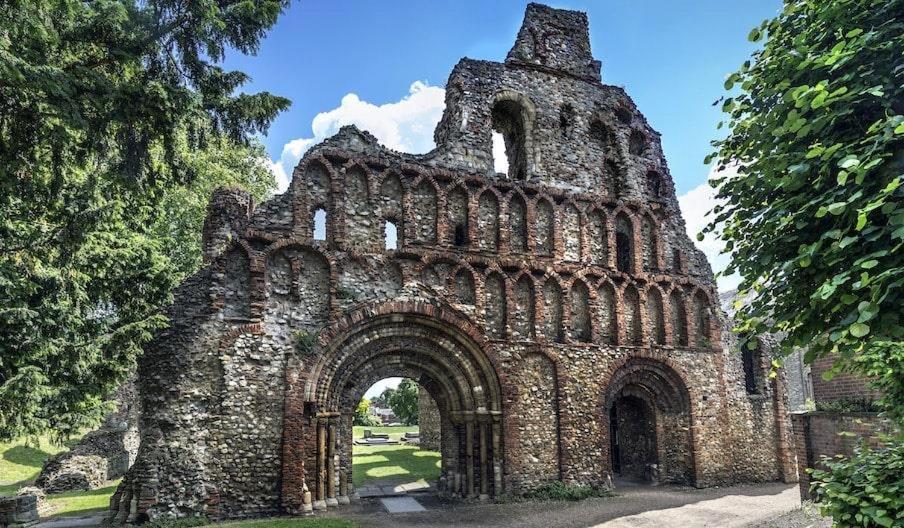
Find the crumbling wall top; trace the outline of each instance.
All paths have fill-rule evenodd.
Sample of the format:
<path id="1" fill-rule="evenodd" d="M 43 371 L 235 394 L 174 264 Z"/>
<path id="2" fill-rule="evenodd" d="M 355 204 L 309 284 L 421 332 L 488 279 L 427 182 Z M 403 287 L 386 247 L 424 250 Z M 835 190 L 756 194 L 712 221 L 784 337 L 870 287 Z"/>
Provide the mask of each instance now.
<path id="1" fill-rule="evenodd" d="M 540 4 L 532 3 L 527 6 L 524 20 L 514 45 L 506 59 L 506 63 L 524 63 L 566 72 L 577 77 L 598 82 L 601 80 L 600 69 L 601 63 L 593 58 L 590 47 L 588 18 L 584 12 L 555 9 Z"/>

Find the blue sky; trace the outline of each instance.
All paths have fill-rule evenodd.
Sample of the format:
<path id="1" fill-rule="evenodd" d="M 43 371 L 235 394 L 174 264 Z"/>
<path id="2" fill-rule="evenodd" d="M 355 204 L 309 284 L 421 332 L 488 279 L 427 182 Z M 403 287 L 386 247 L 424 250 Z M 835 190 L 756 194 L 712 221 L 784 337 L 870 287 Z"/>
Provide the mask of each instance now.
<path id="1" fill-rule="evenodd" d="M 443 87 L 454 64 L 462 57 L 502 61 L 514 41 L 527 2 L 460 0 L 453 2 L 346 0 L 306 0 L 293 2 L 263 42 L 257 56 L 229 55 L 225 67 L 244 70 L 254 79 L 243 88 L 250 92 L 266 90 L 292 99 L 292 107 L 276 119 L 264 141 L 275 173 L 284 187 L 294 165 L 306 149 L 351 122 L 374 133 L 384 144 L 404 151 L 425 152 L 432 147 L 432 128 L 442 112 Z M 713 204 L 713 195 L 705 184 L 710 169 L 702 163 L 722 114 L 712 103 L 723 94 L 723 79 L 749 57 L 755 46 L 745 39 L 751 28 L 776 15 L 782 6 L 780 0 L 607 0 L 590 2 L 568 1 L 551 2 L 553 7 L 583 10 L 589 15 L 592 51 L 601 62 L 603 83 L 623 86 L 655 129 L 661 133 L 663 146 L 691 236 L 703 226 L 705 213 Z M 726 264 L 717 241 L 708 240 L 698 245 L 706 252 L 716 271 Z M 737 280 L 720 279 L 720 290 L 732 287 Z"/>

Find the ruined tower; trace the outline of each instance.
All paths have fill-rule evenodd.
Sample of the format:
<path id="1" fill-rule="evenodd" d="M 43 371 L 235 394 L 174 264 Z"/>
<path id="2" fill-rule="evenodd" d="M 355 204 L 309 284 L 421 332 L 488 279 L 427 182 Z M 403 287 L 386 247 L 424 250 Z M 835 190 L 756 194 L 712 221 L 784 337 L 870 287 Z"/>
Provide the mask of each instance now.
<path id="1" fill-rule="evenodd" d="M 118 520 L 202 514 L 214 519 L 292 513 L 341 505 L 356 497 L 351 475 L 351 421 L 356 404 L 371 383 L 392 375 L 414 378 L 435 401 L 440 415 L 442 466 L 438 489 L 449 496 L 477 499 L 519 492 L 552 480 L 601 485 L 611 475 L 701 486 L 784 477 L 789 463 L 782 402 L 772 383 L 759 383 L 757 393 L 747 391 L 740 356 L 722 344 L 723 330 L 711 268 L 688 238 L 658 137 L 622 88 L 601 84 L 600 63 L 591 55 L 587 15 L 530 4 L 514 46 L 503 63 L 461 59 L 447 80 L 445 113 L 435 132 L 436 150 L 424 155 L 401 154 L 380 146 L 370 134 L 350 126 L 310 150 L 295 169 L 289 191 L 253 209 L 233 190 L 216 194 L 205 229 L 207 266 L 177 289 L 171 327 L 155 339 L 140 361 L 139 382 L 143 403 L 142 443 L 138 458 L 112 500 Z M 509 172 L 494 172 L 492 133 L 503 136 Z"/>

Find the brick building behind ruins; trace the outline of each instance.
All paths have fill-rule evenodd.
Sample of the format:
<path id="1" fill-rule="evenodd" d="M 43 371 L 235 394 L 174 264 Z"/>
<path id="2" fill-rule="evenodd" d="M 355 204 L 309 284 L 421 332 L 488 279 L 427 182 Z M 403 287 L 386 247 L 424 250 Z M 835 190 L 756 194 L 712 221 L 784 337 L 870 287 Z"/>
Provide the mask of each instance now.
<path id="1" fill-rule="evenodd" d="M 435 132 L 436 150 L 424 155 L 401 154 L 381 147 L 371 135 L 350 126 L 310 150 L 296 168 L 289 191 L 255 207 L 245 192 L 222 188 L 212 198 L 204 233 L 206 266 L 177 289 L 171 324 L 140 359 L 139 382 L 143 404 L 142 443 L 136 462 L 111 501 L 119 521 L 203 513 L 213 519 L 300 512 L 343 504 L 355 496 L 351 476 L 351 422 L 354 406 L 372 383 L 388 376 L 410 376 L 428 391 L 440 410 L 442 467 L 439 490 L 451 496 L 490 497 L 522 491 L 551 480 L 602 485 L 610 474 L 703 486 L 794 478 L 783 397 L 766 375 L 767 360 L 756 353 L 742 359 L 723 324 L 710 265 L 688 238 L 659 139 L 622 88 L 601 84 L 600 63 L 591 56 L 586 15 L 530 4 L 515 44 L 504 63 L 461 59 L 447 80 L 445 113 Z M 509 174 L 493 172 L 491 132 L 504 135 Z M 317 222 L 324 222 L 325 240 L 313 239 Z M 386 235 L 395 231 L 397 247 L 387 250 Z"/>

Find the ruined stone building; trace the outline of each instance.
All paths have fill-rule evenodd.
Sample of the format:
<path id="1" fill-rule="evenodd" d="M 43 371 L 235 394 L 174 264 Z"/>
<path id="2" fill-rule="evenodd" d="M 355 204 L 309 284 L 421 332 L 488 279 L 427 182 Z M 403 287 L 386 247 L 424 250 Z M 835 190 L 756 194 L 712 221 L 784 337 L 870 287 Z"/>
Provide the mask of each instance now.
<path id="1" fill-rule="evenodd" d="M 258 206 L 242 191 L 223 189 L 213 195 L 204 229 L 205 267 L 176 290 L 171 327 L 156 338 L 141 360 L 138 373 L 143 409 L 139 456 L 111 501 L 117 520 L 203 514 L 213 519 L 292 513 L 341 505 L 353 497 L 351 415 L 369 385 L 390 375 L 413 378 L 428 392 L 440 411 L 441 492 L 454 497 L 485 498 L 517 493 L 551 480 L 600 485 L 611 475 L 702 486 L 781 479 L 793 474 L 783 402 L 761 356 L 744 359 L 723 344 L 724 329 L 710 265 L 688 239 L 659 138 L 622 88 L 601 83 L 600 64 L 591 54 L 586 14 L 531 4 L 505 63 L 461 59 L 446 84 L 446 110 L 435 132 L 436 149 L 425 155 L 402 154 L 384 148 L 368 133 L 349 126 L 309 151 L 295 169 L 289 190 Z M 494 131 L 503 135 L 509 173 L 495 173 L 491 138 Z"/>

